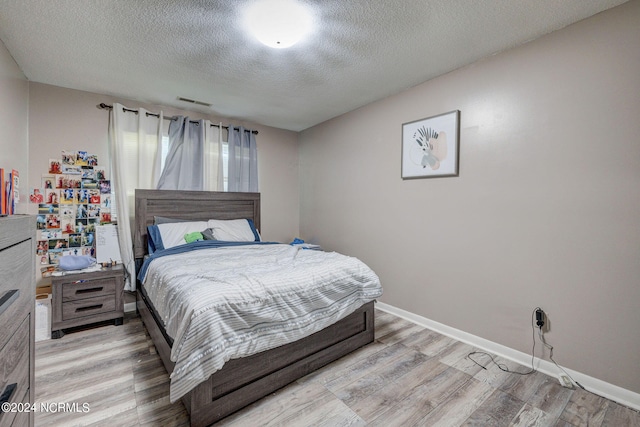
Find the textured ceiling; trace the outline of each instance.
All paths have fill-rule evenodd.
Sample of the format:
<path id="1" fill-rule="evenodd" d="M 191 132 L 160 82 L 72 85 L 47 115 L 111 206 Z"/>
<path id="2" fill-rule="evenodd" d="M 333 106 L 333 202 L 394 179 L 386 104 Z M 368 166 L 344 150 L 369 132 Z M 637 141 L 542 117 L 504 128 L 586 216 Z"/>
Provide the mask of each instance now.
<path id="1" fill-rule="evenodd" d="M 262 45 L 247 34 L 242 23 L 242 7 L 251 0 L 0 0 L 0 38 L 30 81 L 94 92 L 197 111 L 298 131 L 408 88 L 497 52 L 510 48 L 625 2 L 621 0 L 303 0 L 315 14 L 316 32 L 290 49 L 272 49 Z M 209 103 L 211 107 L 195 106 L 179 100 L 179 96 Z"/>

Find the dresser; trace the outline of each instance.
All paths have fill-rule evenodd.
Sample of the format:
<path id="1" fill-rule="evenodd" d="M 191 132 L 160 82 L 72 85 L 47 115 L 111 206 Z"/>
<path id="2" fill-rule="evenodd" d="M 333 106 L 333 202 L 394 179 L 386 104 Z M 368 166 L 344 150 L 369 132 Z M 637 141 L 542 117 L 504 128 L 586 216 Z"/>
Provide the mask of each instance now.
<path id="1" fill-rule="evenodd" d="M 33 404 L 35 396 L 34 388 L 35 330 L 35 216 L 15 215 L 0 218 L 0 390 L 2 402 L 17 404 Z M 34 412 L 0 412 L 0 427 L 34 425 Z"/>
<path id="2" fill-rule="evenodd" d="M 98 271 L 69 274 L 52 278 L 52 321 L 51 326 L 53 339 L 61 338 L 64 334 L 63 329 L 81 326 L 103 321 L 114 320 L 115 325 L 122 325 L 124 313 L 123 295 L 124 291 L 124 270 L 121 264 L 115 266 L 103 268 Z"/>

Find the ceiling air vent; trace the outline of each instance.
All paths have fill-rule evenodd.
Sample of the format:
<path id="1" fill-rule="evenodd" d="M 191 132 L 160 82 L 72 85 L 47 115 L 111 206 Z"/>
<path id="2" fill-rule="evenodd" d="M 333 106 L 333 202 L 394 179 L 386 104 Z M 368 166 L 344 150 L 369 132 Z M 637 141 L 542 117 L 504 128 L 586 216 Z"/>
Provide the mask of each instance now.
<path id="1" fill-rule="evenodd" d="M 212 105 L 212 104 L 200 101 L 190 99 L 182 97 L 178 97 L 178 100 L 186 102 L 193 104 L 209 107 L 213 106 Z"/>

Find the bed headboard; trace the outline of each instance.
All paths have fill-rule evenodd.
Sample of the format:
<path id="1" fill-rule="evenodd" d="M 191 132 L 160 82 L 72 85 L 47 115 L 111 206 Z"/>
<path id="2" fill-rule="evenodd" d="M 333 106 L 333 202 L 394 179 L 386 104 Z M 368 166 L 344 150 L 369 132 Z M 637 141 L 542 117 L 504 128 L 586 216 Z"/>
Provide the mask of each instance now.
<path id="1" fill-rule="evenodd" d="M 222 220 L 246 218 L 252 219 L 257 229 L 260 230 L 260 193 L 220 192 L 167 190 L 145 190 L 135 189 L 135 219 L 134 242 L 134 255 L 136 259 L 143 258 L 147 251 L 147 226 L 153 224 L 154 216 L 170 217 L 196 221 L 201 220 L 218 219 Z"/>

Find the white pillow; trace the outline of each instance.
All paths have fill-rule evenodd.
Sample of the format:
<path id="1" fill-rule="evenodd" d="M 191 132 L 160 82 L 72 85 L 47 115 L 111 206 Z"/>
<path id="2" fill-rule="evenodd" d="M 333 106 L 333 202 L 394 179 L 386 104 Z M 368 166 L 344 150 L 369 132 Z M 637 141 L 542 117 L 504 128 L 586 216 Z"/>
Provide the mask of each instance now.
<path id="1" fill-rule="evenodd" d="M 211 229 L 214 237 L 216 240 L 225 241 L 260 241 L 261 239 L 256 229 L 252 228 L 248 220 L 244 219 L 238 219 L 234 220 L 209 220 L 206 227 Z"/>
<path id="2" fill-rule="evenodd" d="M 186 234 L 194 232 L 201 232 L 208 228 L 206 221 L 193 221 L 191 222 L 161 223 L 157 225 L 159 231 L 162 239 L 162 243 L 165 249 L 184 244 L 186 244 L 184 237 Z"/>

